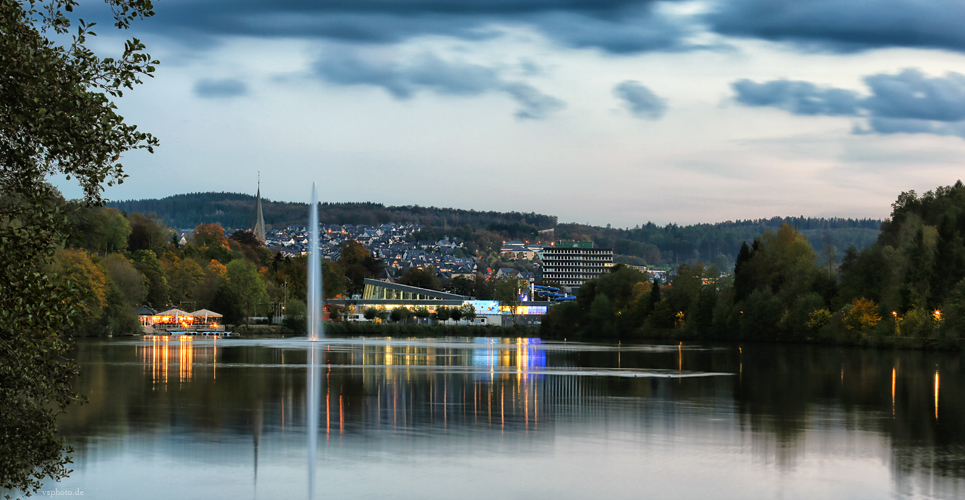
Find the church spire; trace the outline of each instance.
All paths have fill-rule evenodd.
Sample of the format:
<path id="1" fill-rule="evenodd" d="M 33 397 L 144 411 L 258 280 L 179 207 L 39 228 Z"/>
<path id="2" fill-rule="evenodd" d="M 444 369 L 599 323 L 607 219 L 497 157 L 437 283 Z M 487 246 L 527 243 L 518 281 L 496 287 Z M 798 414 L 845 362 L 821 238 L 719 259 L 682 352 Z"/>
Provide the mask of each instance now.
<path id="1" fill-rule="evenodd" d="M 260 190 L 260 170 L 258 176 L 258 186 L 256 198 L 255 213 L 252 232 L 255 237 L 260 243 L 265 244 L 266 240 L 266 234 Z"/>

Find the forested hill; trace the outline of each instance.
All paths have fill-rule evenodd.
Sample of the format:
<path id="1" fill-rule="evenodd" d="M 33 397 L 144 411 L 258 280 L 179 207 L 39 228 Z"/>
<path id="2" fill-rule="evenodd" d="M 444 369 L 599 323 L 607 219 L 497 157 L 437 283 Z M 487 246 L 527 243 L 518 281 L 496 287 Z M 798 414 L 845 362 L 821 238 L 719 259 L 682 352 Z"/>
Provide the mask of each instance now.
<path id="1" fill-rule="evenodd" d="M 875 242 L 880 232 L 881 220 L 831 218 L 783 217 L 698 224 L 685 226 L 670 224 L 662 226 L 651 223 L 625 229 L 572 224 L 558 224 L 555 216 L 531 213 L 479 211 L 413 206 L 386 206 L 376 203 L 322 203 L 319 220 L 328 224 L 348 224 L 417 223 L 426 227 L 419 238 L 433 240 L 447 235 L 469 240 L 479 240 L 479 248 L 496 255 L 503 239 L 538 239 L 537 230 L 556 227 L 555 239 L 591 240 L 599 247 L 613 247 L 618 261 L 643 265 L 672 266 L 697 260 L 729 267 L 743 242 L 752 240 L 767 231 L 775 231 L 786 223 L 799 230 L 819 253 L 830 243 L 838 254 L 853 245 L 860 250 Z M 155 214 L 173 228 L 192 228 L 202 223 L 219 223 L 227 229 L 246 229 L 251 227 L 254 213 L 255 197 L 247 194 L 207 192 L 177 195 L 159 199 L 112 202 L 107 205 L 129 213 Z M 263 199 L 263 208 L 266 224 L 279 228 L 292 224 L 307 224 L 308 203 L 277 202 Z"/>
<path id="2" fill-rule="evenodd" d="M 686 262 L 699 261 L 719 264 L 722 268 L 725 262 L 732 262 L 743 242 L 752 240 L 769 230 L 775 232 L 785 223 L 799 230 L 819 253 L 830 243 L 838 254 L 853 245 L 860 250 L 874 243 L 878 237 L 882 221 L 876 219 L 812 218 L 803 217 L 779 217 L 698 224 L 686 226 L 671 224 L 660 226 L 650 223 L 630 229 L 606 228 L 576 224 L 559 224 L 556 229 L 556 238 L 574 240 L 589 240 L 602 247 L 610 247 L 628 263 L 671 266 Z"/>
<path id="3" fill-rule="evenodd" d="M 322 203 L 319 212 L 319 221 L 328 224 L 360 224 L 372 226 L 389 222 L 400 223 L 414 223 L 435 227 L 457 227 L 461 226 L 492 227 L 522 224 L 540 229 L 551 228 L 558 222 L 555 216 L 532 213 L 482 211 L 413 206 L 387 206 L 377 203 L 362 202 L 358 203 Z M 251 227 L 254 217 L 255 197 L 249 194 L 207 192 L 175 195 L 167 198 L 109 202 L 108 206 L 130 213 L 155 214 L 168 225 L 175 228 L 192 228 L 202 223 L 219 223 L 227 229 L 247 229 Z M 265 224 L 278 228 L 293 224 L 307 225 L 308 203 L 277 202 L 262 198 Z"/>

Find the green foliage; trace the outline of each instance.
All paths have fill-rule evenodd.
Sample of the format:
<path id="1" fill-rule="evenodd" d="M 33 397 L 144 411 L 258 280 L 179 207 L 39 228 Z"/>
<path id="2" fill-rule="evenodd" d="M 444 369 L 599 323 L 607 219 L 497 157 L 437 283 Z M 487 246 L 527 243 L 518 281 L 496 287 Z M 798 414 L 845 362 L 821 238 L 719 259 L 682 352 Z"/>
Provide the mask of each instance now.
<path id="1" fill-rule="evenodd" d="M 468 323 L 472 323 L 475 319 L 477 315 L 475 309 L 472 305 L 468 304 L 463 304 L 460 309 L 460 313 L 462 318 L 466 320 Z"/>
<path id="2" fill-rule="evenodd" d="M 322 269 L 323 295 L 325 300 L 344 295 L 346 288 L 346 279 L 339 264 L 335 262 L 327 261 L 322 261 Z"/>
<path id="3" fill-rule="evenodd" d="M 287 303 L 283 325 L 288 329 L 298 333 L 303 333 L 307 331 L 307 307 L 304 301 L 298 300 L 291 300 Z"/>
<path id="4" fill-rule="evenodd" d="M 450 313 L 451 319 L 452 319 L 458 322 L 459 321 L 463 318 L 462 309 L 461 307 L 457 308 L 458 307 L 454 307 L 450 309 Z"/>
<path id="5" fill-rule="evenodd" d="M 171 256 L 171 258 L 166 258 L 162 261 L 162 265 L 169 288 L 169 297 L 171 302 L 176 305 L 180 305 L 185 302 L 194 302 L 194 293 L 196 289 L 205 279 L 205 273 L 198 262 L 192 259 L 180 259 L 175 256 Z"/>
<path id="6" fill-rule="evenodd" d="M 54 259 L 55 264 L 53 268 L 65 285 L 75 290 L 79 294 L 77 305 L 78 317 L 74 320 L 81 324 L 95 322 L 101 318 L 103 310 L 107 303 L 106 297 L 108 290 L 108 285 L 103 268 L 93 262 L 86 251 L 77 249 L 65 249 L 57 252 Z"/>
<path id="7" fill-rule="evenodd" d="M 147 301 L 150 306 L 156 309 L 162 308 L 169 304 L 170 296 L 170 292 L 167 280 L 162 267 L 155 253 L 150 250 L 142 249 L 144 250 L 137 250 L 133 255 L 134 267 L 146 277 L 147 281 Z"/>
<path id="8" fill-rule="evenodd" d="M 412 316 L 412 312 L 408 308 L 402 307 L 393 308 L 390 312 L 389 319 L 394 322 L 400 322 L 405 320 Z"/>
<path id="9" fill-rule="evenodd" d="M 900 325 L 901 335 L 916 338 L 932 338 L 936 336 L 941 322 L 935 320 L 933 312 L 920 308 L 916 308 L 908 311 L 900 321 Z"/>
<path id="10" fill-rule="evenodd" d="M 810 331 L 815 332 L 820 330 L 830 323 L 832 315 L 828 309 L 818 309 L 810 312 L 808 316 L 808 320 L 805 325 Z"/>
<path id="11" fill-rule="evenodd" d="M 153 149 L 158 141 L 124 122 L 112 100 L 154 70 L 154 63 L 136 38 L 126 43 L 121 57 L 101 59 L 86 46 L 92 25 L 69 17 L 77 4 L 73 1 L 27 2 L 0 0 L 0 170 L 0 327 L 0 488 L 36 494 L 45 479 L 59 480 L 68 474 L 69 450 L 55 434 L 55 416 L 76 399 L 69 386 L 77 370 L 66 358 L 69 346 L 62 332 L 76 328 L 73 319 L 92 313 L 93 280 L 85 294 L 75 287 L 73 279 L 52 280 L 44 270 L 55 249 L 66 239 L 64 211 L 54 203 L 59 195 L 45 182 L 52 175 L 61 174 L 80 183 L 87 205 L 99 204 L 104 184 L 113 185 L 125 179 L 119 156 L 132 149 Z M 134 18 L 153 15 L 150 0 L 112 0 L 117 27 L 126 28 Z M 73 277 L 89 274 L 87 269 Z"/>
<path id="12" fill-rule="evenodd" d="M 940 187 L 919 197 L 914 191 L 902 193 L 894 204 L 892 214 L 882 225 L 882 233 L 877 243 L 861 252 L 851 251 L 846 255 L 841 267 L 841 296 L 846 302 L 859 297 L 867 297 L 880 303 L 884 309 L 900 312 L 916 309 L 932 310 L 941 307 L 946 301 L 953 289 L 965 276 L 965 186 L 959 181 L 955 185 Z"/>
<path id="13" fill-rule="evenodd" d="M 413 267 L 407 270 L 398 280 L 399 283 L 406 285 L 433 290 L 441 290 L 441 284 L 439 279 L 436 275 L 435 270 L 431 265 L 426 267 Z"/>
<path id="14" fill-rule="evenodd" d="M 741 338 L 749 340 L 766 340 L 776 338 L 779 331 L 779 325 L 785 310 L 779 298 L 772 293 L 768 288 L 762 288 L 754 291 L 741 305 L 739 325 L 740 325 Z"/>
<path id="15" fill-rule="evenodd" d="M 375 319 L 377 317 L 378 311 L 376 308 L 372 307 L 366 307 L 363 313 L 363 317 L 368 320 L 371 321 Z"/>
<path id="16" fill-rule="evenodd" d="M 120 254 L 113 254 L 103 259 L 102 264 L 106 271 L 112 284 L 117 287 L 118 291 L 125 300 L 126 303 L 133 308 L 144 303 L 147 294 L 146 277 L 139 271 L 134 266 L 127 258 Z"/>
<path id="17" fill-rule="evenodd" d="M 437 307 L 435 314 L 435 320 L 444 322 L 448 321 L 451 317 L 452 312 L 450 308 L 446 307 Z"/>
<path id="18" fill-rule="evenodd" d="M 67 245 L 76 248 L 82 248 L 96 254 L 107 254 L 120 251 L 127 248 L 128 240 L 132 232 L 131 226 L 127 219 L 116 209 L 91 207 L 84 205 L 78 201 L 67 202 L 66 210 L 68 215 L 67 222 L 68 233 Z"/>
<path id="19" fill-rule="evenodd" d="M 227 265 L 228 282 L 232 295 L 239 305 L 247 323 L 250 318 L 263 310 L 268 301 L 265 285 L 254 265 L 249 262 L 241 260 L 235 260 Z"/>
<path id="20" fill-rule="evenodd" d="M 128 249 L 133 252 L 140 250 L 149 250 L 160 256 L 163 252 L 164 246 L 169 242 L 172 234 L 171 230 L 158 220 L 143 215 L 139 213 L 131 213 L 128 220 L 131 228 L 131 232 L 128 237 Z"/>
<path id="21" fill-rule="evenodd" d="M 528 282 L 516 276 L 507 276 L 496 281 L 494 298 L 499 301 L 500 305 L 509 308 L 514 324 L 517 322 L 517 308 L 522 302 L 520 295 L 528 286 Z"/>

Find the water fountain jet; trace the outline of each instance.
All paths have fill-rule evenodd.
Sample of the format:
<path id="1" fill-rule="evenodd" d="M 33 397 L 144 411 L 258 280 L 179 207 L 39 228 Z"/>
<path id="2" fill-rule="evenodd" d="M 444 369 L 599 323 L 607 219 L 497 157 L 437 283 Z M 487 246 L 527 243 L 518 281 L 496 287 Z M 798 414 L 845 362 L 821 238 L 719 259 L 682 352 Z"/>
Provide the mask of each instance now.
<path id="1" fill-rule="evenodd" d="M 320 346 L 318 342 L 323 336 L 322 314 L 323 314 L 321 264 L 319 242 L 318 199 L 315 183 L 313 183 L 309 222 L 308 302 L 307 329 L 309 344 L 308 356 L 307 385 L 308 400 L 306 405 L 307 419 L 308 479 L 308 500 L 314 499 L 320 403 L 320 377 L 319 369 L 321 358 Z"/>

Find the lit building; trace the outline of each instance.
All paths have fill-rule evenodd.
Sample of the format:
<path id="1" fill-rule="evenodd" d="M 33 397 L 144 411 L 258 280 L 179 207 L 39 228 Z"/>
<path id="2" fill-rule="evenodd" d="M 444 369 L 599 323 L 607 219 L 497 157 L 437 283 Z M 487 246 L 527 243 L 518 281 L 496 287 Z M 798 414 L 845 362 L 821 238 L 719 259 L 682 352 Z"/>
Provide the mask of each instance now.
<path id="1" fill-rule="evenodd" d="M 609 271 L 613 264 L 613 252 L 611 248 L 594 248 L 592 242 L 574 242 L 558 241 L 552 246 L 544 248 L 542 254 L 542 280 L 551 281 L 567 287 L 578 287 L 587 281 L 597 278 L 602 274 Z"/>
<path id="2" fill-rule="evenodd" d="M 345 312 L 349 321 L 358 320 L 365 310 L 369 308 L 386 311 L 401 307 L 413 310 L 418 307 L 424 307 L 431 313 L 435 313 L 438 308 L 460 308 L 468 304 L 476 313 L 476 319 L 472 324 L 506 326 L 512 324 L 511 312 L 508 307 L 502 306 L 495 300 L 476 300 L 472 297 L 389 282 L 365 278 L 364 283 L 364 291 L 360 298 L 348 299 L 330 299 L 325 301 L 327 306 L 333 305 L 345 307 Z M 532 324 L 539 321 L 551 303 L 546 301 L 530 301 L 524 299 L 517 308 L 517 324 Z"/>

